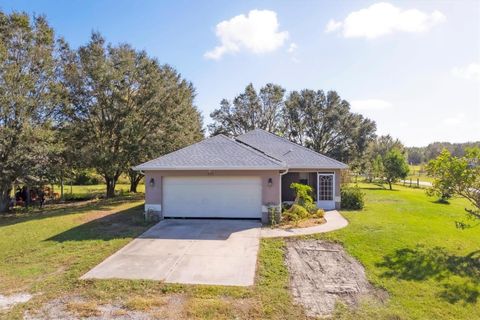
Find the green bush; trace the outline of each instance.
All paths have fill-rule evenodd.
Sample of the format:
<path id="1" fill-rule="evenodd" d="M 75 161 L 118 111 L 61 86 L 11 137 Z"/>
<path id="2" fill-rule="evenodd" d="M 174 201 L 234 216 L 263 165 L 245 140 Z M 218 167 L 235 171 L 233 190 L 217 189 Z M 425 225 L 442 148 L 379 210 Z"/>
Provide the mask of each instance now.
<path id="1" fill-rule="evenodd" d="M 315 212 L 313 214 L 312 212 L 312 217 L 315 218 L 323 218 L 325 213 L 325 211 L 323 209 L 317 208 Z"/>
<path id="2" fill-rule="evenodd" d="M 294 190 L 295 196 L 295 203 L 300 205 L 303 206 L 313 203 L 313 199 L 311 195 L 313 190 L 312 189 L 309 185 L 306 185 L 298 183 L 291 183 L 290 188 Z"/>
<path id="3" fill-rule="evenodd" d="M 346 187 L 342 188 L 341 193 L 341 205 L 342 209 L 353 210 L 359 210 L 364 208 L 364 196 L 365 194 L 361 191 L 359 187 L 355 186 L 356 187 Z"/>
<path id="4" fill-rule="evenodd" d="M 310 216 L 309 212 L 303 207 L 297 204 L 293 204 L 290 209 L 284 212 L 282 216 L 284 220 L 284 221 L 293 222 L 298 222 L 307 218 Z"/>

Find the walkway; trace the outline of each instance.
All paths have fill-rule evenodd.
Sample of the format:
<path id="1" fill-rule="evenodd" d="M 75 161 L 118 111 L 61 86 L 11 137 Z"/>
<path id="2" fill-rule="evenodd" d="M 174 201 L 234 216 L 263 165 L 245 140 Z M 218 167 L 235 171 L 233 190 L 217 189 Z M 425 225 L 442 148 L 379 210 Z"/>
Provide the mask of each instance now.
<path id="1" fill-rule="evenodd" d="M 273 229 L 268 227 L 261 228 L 261 237 L 266 238 L 281 237 L 285 237 L 305 235 L 309 235 L 319 233 L 323 233 L 332 231 L 340 229 L 346 227 L 348 224 L 348 222 L 338 211 L 334 210 L 325 213 L 326 223 L 316 226 L 306 228 L 286 229 L 281 229 L 277 228 Z"/>

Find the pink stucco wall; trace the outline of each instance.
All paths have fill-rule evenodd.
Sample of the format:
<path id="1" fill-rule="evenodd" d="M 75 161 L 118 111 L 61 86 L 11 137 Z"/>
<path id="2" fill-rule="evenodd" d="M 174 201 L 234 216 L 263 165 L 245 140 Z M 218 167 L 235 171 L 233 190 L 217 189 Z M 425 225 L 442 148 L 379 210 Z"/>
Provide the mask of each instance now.
<path id="1" fill-rule="evenodd" d="M 171 176 L 254 176 L 262 178 L 262 205 L 272 204 L 277 205 L 280 203 L 280 176 L 279 171 L 270 171 L 240 170 L 236 171 L 232 170 L 226 171 L 206 171 L 175 170 L 173 171 L 145 171 L 146 180 L 145 178 L 146 188 L 146 204 L 162 204 L 162 177 Z M 150 186 L 150 181 L 152 177 L 155 182 L 154 187 Z M 268 181 L 271 177 L 272 181 L 272 185 L 268 187 Z"/>
<path id="2" fill-rule="evenodd" d="M 261 177 L 262 181 L 262 204 L 264 205 L 271 204 L 276 205 L 280 204 L 280 195 L 281 191 L 280 182 L 280 172 L 278 171 L 233 170 L 225 171 L 210 171 L 204 170 L 200 171 L 180 170 L 175 170 L 171 171 L 145 171 L 146 195 L 146 204 L 156 205 L 157 204 L 162 205 L 162 188 L 163 184 L 162 177 L 169 176 L 254 176 Z M 341 177 L 340 170 L 336 170 L 302 169 L 290 169 L 289 172 L 335 172 L 335 196 L 340 198 L 340 191 Z M 150 186 L 150 179 L 153 178 L 155 182 L 154 187 Z M 272 186 L 268 186 L 268 179 L 272 178 Z M 340 202 L 336 201 L 336 208 L 340 209 Z"/>

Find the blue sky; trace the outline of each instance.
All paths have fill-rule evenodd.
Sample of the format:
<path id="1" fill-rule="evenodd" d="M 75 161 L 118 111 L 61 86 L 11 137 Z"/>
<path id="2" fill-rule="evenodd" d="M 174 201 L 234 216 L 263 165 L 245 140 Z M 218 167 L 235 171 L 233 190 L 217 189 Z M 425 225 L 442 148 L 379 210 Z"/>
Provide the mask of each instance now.
<path id="1" fill-rule="evenodd" d="M 480 140 L 480 1 L 194 1 L 21 1 L 0 1 L 0 9 L 9 12 L 14 10 L 46 15 L 56 32 L 75 47 L 87 42 L 93 30 L 99 31 L 112 43 L 126 42 L 175 67 L 184 77 L 193 82 L 197 90 L 196 104 L 202 112 L 206 123 L 210 122 L 209 113 L 218 106 L 222 98 L 231 98 L 242 90 L 251 81 L 257 88 L 269 82 L 279 83 L 289 91 L 305 88 L 333 90 L 352 103 L 352 108 L 376 121 L 380 135 L 389 133 L 411 146 L 422 146 L 434 141 L 462 142 Z"/>

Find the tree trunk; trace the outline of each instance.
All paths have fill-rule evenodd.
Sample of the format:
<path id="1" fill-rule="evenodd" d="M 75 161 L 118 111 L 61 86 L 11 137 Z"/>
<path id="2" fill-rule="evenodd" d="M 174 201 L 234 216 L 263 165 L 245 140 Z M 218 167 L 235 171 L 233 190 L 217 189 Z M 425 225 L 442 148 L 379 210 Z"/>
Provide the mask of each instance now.
<path id="1" fill-rule="evenodd" d="M 111 177 L 105 177 L 106 184 L 107 188 L 106 195 L 107 198 L 113 198 L 115 195 L 115 191 L 116 179 L 115 179 Z"/>
<path id="2" fill-rule="evenodd" d="M 391 180 L 388 180 L 389 188 L 391 191 L 392 189 L 392 184 Z"/>
<path id="3" fill-rule="evenodd" d="M 135 193 L 137 193 L 137 189 L 138 185 L 141 180 L 143 176 L 139 172 L 131 170 L 129 172 L 130 188 L 130 192 Z"/>
<path id="4" fill-rule="evenodd" d="M 10 201 L 9 196 L 11 189 L 9 188 L 4 187 L 0 187 L 0 213 L 8 212 L 9 210 L 9 205 Z"/>
<path id="5" fill-rule="evenodd" d="M 63 175 L 61 178 L 61 189 L 60 200 L 63 201 L 64 199 L 64 184 Z"/>

